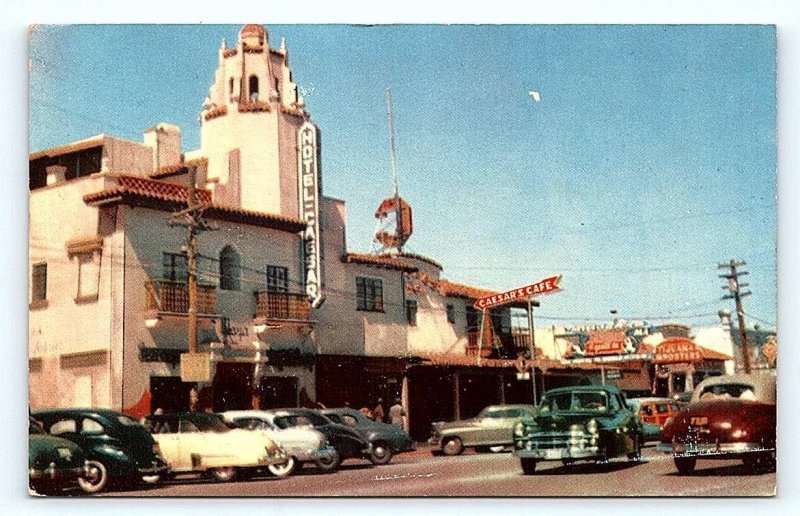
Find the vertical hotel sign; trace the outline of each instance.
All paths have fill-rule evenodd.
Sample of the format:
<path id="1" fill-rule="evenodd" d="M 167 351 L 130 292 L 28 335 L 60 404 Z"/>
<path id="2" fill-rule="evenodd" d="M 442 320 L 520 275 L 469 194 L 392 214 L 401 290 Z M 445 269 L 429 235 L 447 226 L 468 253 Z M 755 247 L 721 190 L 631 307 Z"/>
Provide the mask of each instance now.
<path id="1" fill-rule="evenodd" d="M 322 303 L 321 282 L 321 276 L 319 212 L 319 180 L 317 130 L 311 122 L 306 122 L 298 129 L 298 167 L 299 217 L 308 224 L 302 234 L 302 250 L 303 272 L 305 291 L 314 307 L 318 306 Z"/>

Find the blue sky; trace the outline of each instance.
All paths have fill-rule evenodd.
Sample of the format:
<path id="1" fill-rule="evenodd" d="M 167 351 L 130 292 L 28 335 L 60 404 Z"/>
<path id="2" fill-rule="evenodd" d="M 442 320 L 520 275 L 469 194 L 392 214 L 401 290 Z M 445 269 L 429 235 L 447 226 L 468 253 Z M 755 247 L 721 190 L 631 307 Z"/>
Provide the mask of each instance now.
<path id="1" fill-rule="evenodd" d="M 311 117 L 322 128 L 324 193 L 348 201 L 348 244 L 352 251 L 368 251 L 378 202 L 391 192 L 385 89 L 393 88 L 400 192 L 414 207 L 415 231 L 406 248 L 441 261 L 449 279 L 501 290 L 517 287 L 562 272 L 564 292 L 546 297 L 536 315 L 540 324 L 608 320 L 612 307 L 624 318 L 663 318 L 696 324 L 714 323 L 716 311 L 733 303 L 718 301 L 722 291 L 715 264 L 733 257 L 747 261 L 752 295 L 744 301 L 750 322 L 774 328 L 776 314 L 775 241 L 775 34 L 770 26 L 594 26 L 268 25 L 273 47 L 285 36 L 295 81 L 301 85 Z M 32 152 L 103 132 L 140 141 L 142 130 L 164 120 L 182 126 L 185 151 L 199 147 L 198 113 L 215 71 L 220 38 L 234 42 L 239 26 L 40 26 L 31 33 L 30 146 Z M 542 102 L 533 102 L 527 91 L 540 90 Z"/>

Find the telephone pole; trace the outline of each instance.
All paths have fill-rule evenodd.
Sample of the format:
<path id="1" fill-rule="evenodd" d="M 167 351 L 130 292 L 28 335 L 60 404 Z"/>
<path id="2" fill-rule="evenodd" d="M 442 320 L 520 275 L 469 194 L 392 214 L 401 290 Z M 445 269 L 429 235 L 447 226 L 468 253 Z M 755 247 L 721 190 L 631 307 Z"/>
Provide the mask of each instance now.
<path id="1" fill-rule="evenodd" d="M 742 291 L 741 288 L 749 286 L 749 284 L 740 282 L 738 277 L 750 274 L 746 271 L 738 271 L 737 268 L 746 265 L 746 262 L 732 259 L 727 263 L 718 264 L 718 269 L 729 269 L 729 273 L 725 274 L 720 274 L 719 277 L 727 279 L 727 285 L 723 286 L 723 290 L 728 290 L 730 293 L 723 296 L 722 299 L 734 299 L 735 301 L 742 347 L 742 351 L 745 373 L 751 373 L 750 354 L 747 338 L 744 317 L 744 312 L 742 302 L 742 298 L 752 293 L 749 291 Z"/>
<path id="2" fill-rule="evenodd" d="M 213 229 L 202 219 L 202 213 L 208 206 L 197 203 L 196 167 L 188 166 L 188 185 L 187 208 L 174 214 L 169 221 L 169 225 L 182 225 L 187 227 L 189 232 L 187 250 L 187 272 L 188 308 L 187 312 L 188 320 L 188 353 L 192 355 L 196 354 L 198 341 L 197 332 L 197 236 L 202 231 Z"/>

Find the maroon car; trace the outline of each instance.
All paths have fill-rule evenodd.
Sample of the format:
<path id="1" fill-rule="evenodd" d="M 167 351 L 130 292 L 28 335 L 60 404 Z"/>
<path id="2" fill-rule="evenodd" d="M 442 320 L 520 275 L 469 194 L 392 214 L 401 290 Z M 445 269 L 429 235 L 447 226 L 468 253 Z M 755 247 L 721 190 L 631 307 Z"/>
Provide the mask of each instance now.
<path id="1" fill-rule="evenodd" d="M 712 377 L 701 382 L 694 390 L 690 404 L 667 422 L 663 429 L 662 439 L 656 450 L 672 453 L 676 468 L 681 475 L 693 473 L 698 459 L 739 459 L 755 471 L 769 471 L 775 469 L 776 445 L 776 378 L 772 373 L 762 373 Z"/>

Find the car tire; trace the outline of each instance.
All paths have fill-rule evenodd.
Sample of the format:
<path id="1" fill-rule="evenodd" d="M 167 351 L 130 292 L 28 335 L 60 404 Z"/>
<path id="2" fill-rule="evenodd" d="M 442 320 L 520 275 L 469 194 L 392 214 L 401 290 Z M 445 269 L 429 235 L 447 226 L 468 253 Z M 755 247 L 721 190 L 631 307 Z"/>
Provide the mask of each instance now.
<path id="1" fill-rule="evenodd" d="M 209 471 L 209 473 L 214 479 L 219 482 L 229 482 L 233 480 L 236 475 L 236 469 L 231 466 L 226 467 L 214 468 Z"/>
<path id="2" fill-rule="evenodd" d="M 51 496 L 59 494 L 60 489 L 59 491 L 58 487 L 49 483 L 44 481 L 37 480 L 35 481 L 30 481 L 29 487 L 31 492 L 32 493 L 43 496 Z"/>
<path id="3" fill-rule="evenodd" d="M 338 469 L 341 463 L 341 457 L 338 452 L 334 452 L 333 454 L 328 457 L 324 458 L 317 458 L 315 462 L 317 468 L 324 472 L 332 472 Z"/>
<path id="4" fill-rule="evenodd" d="M 521 468 L 524 475 L 531 475 L 535 474 L 536 466 L 537 462 L 535 459 L 525 458 L 521 458 L 520 461 Z"/>
<path id="5" fill-rule="evenodd" d="M 680 475 L 689 475 L 693 473 L 695 469 L 697 459 L 693 457 L 674 457 L 674 463 L 677 470 Z"/>
<path id="6" fill-rule="evenodd" d="M 94 460 L 90 460 L 87 465 L 88 473 L 87 477 L 78 479 L 79 485 L 83 491 L 89 494 L 94 494 L 103 490 L 109 482 L 109 475 L 106 467 L 102 462 Z"/>
<path id="7" fill-rule="evenodd" d="M 776 468 L 776 461 L 774 452 L 770 452 L 766 453 L 761 453 L 753 455 L 747 455 L 742 458 L 744 464 L 752 473 L 765 473 L 774 472 Z"/>
<path id="8" fill-rule="evenodd" d="M 627 454 L 627 458 L 632 461 L 638 462 L 641 461 L 641 454 L 643 438 L 637 438 L 635 445 L 634 451 Z"/>
<path id="9" fill-rule="evenodd" d="M 267 466 L 268 471 L 274 476 L 279 478 L 284 477 L 291 475 L 294 471 L 297 465 L 297 460 L 291 455 L 285 463 L 277 464 L 271 464 Z"/>
<path id="10" fill-rule="evenodd" d="M 369 459 L 374 465 L 384 465 L 389 463 L 393 456 L 393 452 L 390 446 L 385 442 L 380 441 L 373 444 L 370 454 Z"/>
<path id="11" fill-rule="evenodd" d="M 450 437 L 445 440 L 442 445 L 442 451 L 445 455 L 452 456 L 460 455 L 464 450 L 463 442 L 460 438 L 456 437 Z"/>

